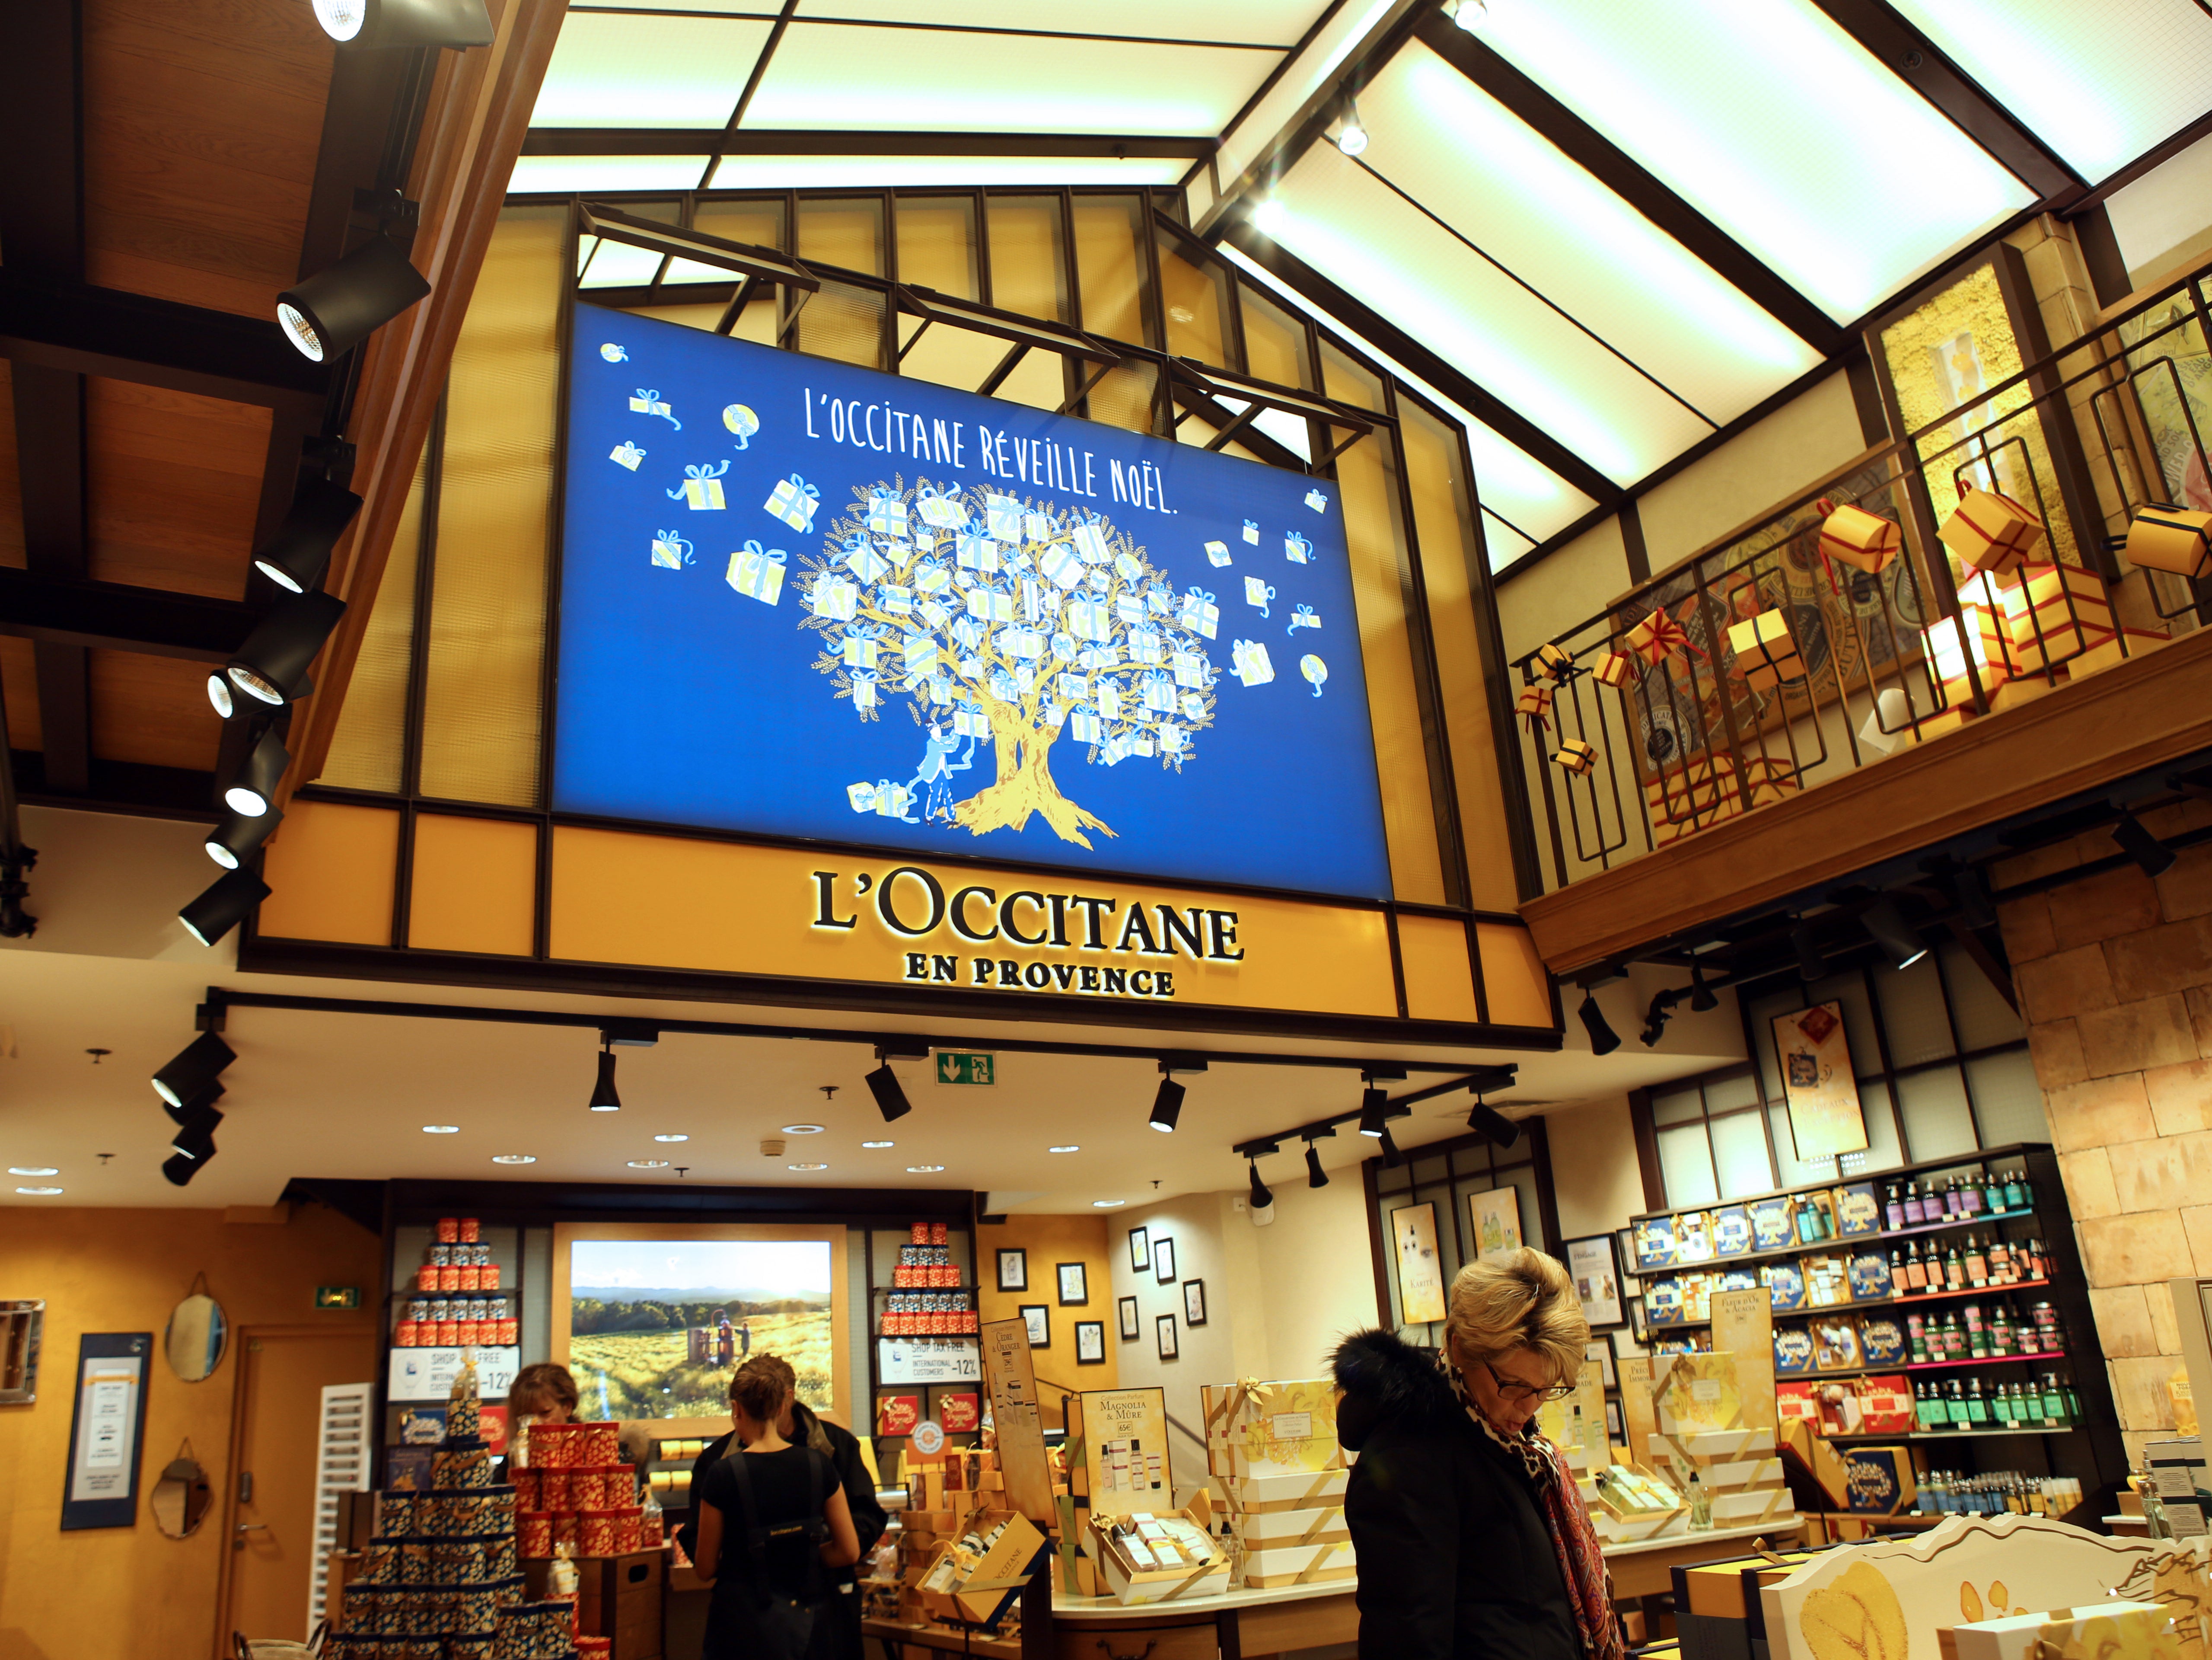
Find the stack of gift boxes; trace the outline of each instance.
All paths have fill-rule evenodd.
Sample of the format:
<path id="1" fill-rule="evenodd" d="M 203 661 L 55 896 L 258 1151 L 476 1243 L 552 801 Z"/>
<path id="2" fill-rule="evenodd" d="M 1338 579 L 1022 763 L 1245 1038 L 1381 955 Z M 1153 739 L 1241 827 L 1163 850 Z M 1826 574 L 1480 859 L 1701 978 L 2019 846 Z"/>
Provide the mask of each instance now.
<path id="1" fill-rule="evenodd" d="M 908 1622 L 935 1620 L 994 1625 L 1002 1636 L 1017 1623 L 1012 1588 L 975 1589 L 1023 1574 L 1045 1539 L 1034 1525 L 1006 1506 L 1004 1479 L 994 1450 L 951 1448 L 935 1455 L 917 1454 L 909 1447 L 900 1465 L 908 1489 L 908 1505 L 899 1517 L 899 1618 Z"/>
<path id="2" fill-rule="evenodd" d="M 344 1590 L 343 1625 L 324 1651 L 330 1660 L 569 1660 L 578 1653 L 572 1601 L 528 1602 L 518 1554 L 514 1487 L 492 1485 L 491 1454 L 483 1439 L 475 1367 L 465 1365 L 449 1396 L 445 1440 L 433 1455 L 433 1485 L 425 1492 L 386 1491 L 377 1495 L 377 1533 L 364 1550 L 362 1567 Z"/>
<path id="3" fill-rule="evenodd" d="M 1328 1379 L 1263 1382 L 1249 1378 L 1231 1386 L 1201 1386 L 1209 1471 L 1218 1485 L 1229 1515 L 1237 1575 L 1244 1587 L 1259 1589 L 1352 1579 L 1357 1564 L 1343 1511 L 1349 1458 L 1337 1438 L 1335 1383 Z"/>
<path id="4" fill-rule="evenodd" d="M 525 1463 L 514 1470 L 521 1554 L 526 1559 L 614 1556 L 659 1546 L 658 1511 L 648 1512 L 639 1505 L 634 1469 L 621 1460 L 617 1424 L 609 1423 L 532 1424 L 520 1440 L 519 1453 Z"/>
<path id="5" fill-rule="evenodd" d="M 476 1218 L 441 1218 L 435 1224 L 434 1240 L 426 1250 L 407 1300 L 401 1307 L 393 1337 L 394 1347 L 514 1346 L 518 1341 L 518 1320 L 501 1289 L 501 1269 L 482 1238 Z"/>

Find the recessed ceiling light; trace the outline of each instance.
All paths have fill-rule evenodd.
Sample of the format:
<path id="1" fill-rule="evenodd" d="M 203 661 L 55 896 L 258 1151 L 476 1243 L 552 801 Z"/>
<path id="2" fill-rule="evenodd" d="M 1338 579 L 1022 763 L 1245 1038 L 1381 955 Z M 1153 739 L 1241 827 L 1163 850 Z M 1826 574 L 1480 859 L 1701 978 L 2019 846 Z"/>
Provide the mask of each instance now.
<path id="1" fill-rule="evenodd" d="M 825 1127 L 820 1124 L 810 1123 L 794 1123 L 781 1126 L 782 1134 L 795 1135 L 806 1135 L 823 1133 Z"/>
<path id="2" fill-rule="evenodd" d="M 9 1167 L 9 1174 L 15 1176 L 31 1177 L 52 1177 L 58 1174 L 58 1167 L 31 1166 L 27 1167 Z"/>
<path id="3" fill-rule="evenodd" d="M 508 1153 L 493 1156 L 491 1161 L 496 1164 L 515 1165 L 535 1164 L 537 1160 L 535 1155 Z"/>
<path id="4" fill-rule="evenodd" d="M 1079 1146 L 1075 1144 L 1064 1144 L 1048 1146 L 1048 1152 L 1051 1153 L 1071 1153 L 1081 1151 Z"/>
<path id="5" fill-rule="evenodd" d="M 889 1149 L 896 1145 L 894 1141 L 886 1140 L 864 1140 L 860 1145 L 864 1149 Z"/>
<path id="6" fill-rule="evenodd" d="M 19 1186 L 15 1189 L 18 1195 L 38 1196 L 50 1196 L 62 1195 L 65 1189 L 58 1186 Z"/>
<path id="7" fill-rule="evenodd" d="M 439 1135 L 456 1134 L 459 1133 L 459 1127 L 452 1125 L 433 1124 L 427 1124 L 422 1127 L 422 1133 Z"/>
<path id="8" fill-rule="evenodd" d="M 824 1162 L 808 1162 L 806 1163 L 794 1163 L 787 1165 L 787 1169 L 795 1171 L 810 1172 L 825 1170 L 830 1166 Z"/>
<path id="9" fill-rule="evenodd" d="M 627 1161 L 629 1168 L 642 1170 L 668 1168 L 670 1161 L 659 1159 Z"/>
<path id="10" fill-rule="evenodd" d="M 1091 1201 L 1093 1207 L 1104 1208 L 1115 1207 L 1127 1203 L 1124 1199 Z"/>
<path id="11" fill-rule="evenodd" d="M 937 1164 L 924 1164 L 907 1167 L 908 1173 L 936 1173 L 944 1171 L 945 1166 Z"/>
<path id="12" fill-rule="evenodd" d="M 689 1141 L 689 1134 L 660 1134 L 653 1137 L 656 1142 L 665 1143 L 678 1143 Z"/>

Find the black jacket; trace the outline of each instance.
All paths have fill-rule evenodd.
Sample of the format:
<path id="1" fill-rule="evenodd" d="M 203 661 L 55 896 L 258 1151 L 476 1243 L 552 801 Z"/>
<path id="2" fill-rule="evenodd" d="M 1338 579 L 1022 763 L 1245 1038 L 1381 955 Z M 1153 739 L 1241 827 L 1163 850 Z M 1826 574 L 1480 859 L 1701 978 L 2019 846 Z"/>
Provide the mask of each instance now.
<path id="1" fill-rule="evenodd" d="M 860 1563 L 864 1563 L 886 1529 L 889 1517 L 878 1502 L 875 1487 L 861 1456 L 858 1439 L 851 1432 L 812 1413 L 802 1404 L 793 1403 L 793 1430 L 787 1438 L 794 1444 L 807 1444 L 817 1427 L 829 1442 L 828 1453 L 845 1493 L 859 1542 Z M 696 1561 L 698 1499 L 707 1473 L 728 1453 L 734 1430 L 709 1443 L 694 1464 L 690 1486 L 692 1499 L 690 1517 L 678 1531 L 678 1541 Z M 832 1583 L 852 1583 L 857 1573 L 859 1565 L 831 1572 Z"/>
<path id="2" fill-rule="evenodd" d="M 1358 1560 L 1360 1660 L 1583 1660 L 1574 1614 L 1531 1479 L 1517 1460 L 1472 1422 L 1436 1356 L 1379 1329 L 1358 1333 L 1340 1345 L 1333 1361 L 1336 1382 L 1346 1393 L 1337 1407 L 1340 1440 L 1358 1456 L 1348 1480 L 1345 1512 Z"/>

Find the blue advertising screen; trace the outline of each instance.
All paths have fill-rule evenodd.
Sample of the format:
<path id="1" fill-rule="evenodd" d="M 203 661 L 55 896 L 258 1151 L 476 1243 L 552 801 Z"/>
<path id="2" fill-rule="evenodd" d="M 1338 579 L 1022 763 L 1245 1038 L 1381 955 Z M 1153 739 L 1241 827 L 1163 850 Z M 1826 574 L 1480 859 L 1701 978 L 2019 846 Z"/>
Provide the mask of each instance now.
<path id="1" fill-rule="evenodd" d="M 1334 483 L 1096 423 L 580 303 L 573 331 L 553 799 L 556 811 L 874 847 L 912 855 L 975 855 L 1159 879 L 1386 897 L 1389 872 L 1352 590 Z"/>

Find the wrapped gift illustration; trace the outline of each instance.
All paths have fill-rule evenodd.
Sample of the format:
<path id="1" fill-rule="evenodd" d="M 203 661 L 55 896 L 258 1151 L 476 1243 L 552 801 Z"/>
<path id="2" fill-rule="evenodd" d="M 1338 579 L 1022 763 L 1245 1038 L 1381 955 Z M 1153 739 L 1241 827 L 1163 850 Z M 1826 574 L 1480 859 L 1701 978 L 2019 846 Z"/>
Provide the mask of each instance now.
<path id="1" fill-rule="evenodd" d="M 957 736 L 983 738 L 990 734 L 989 722 L 979 702 L 972 699 L 963 697 L 954 705 L 953 730 Z"/>
<path id="2" fill-rule="evenodd" d="M 1012 703 L 1020 701 L 1021 691 L 1012 674 L 1004 667 L 993 667 L 986 683 L 988 692 L 992 698 L 1003 703 Z"/>
<path id="3" fill-rule="evenodd" d="M 1187 591 L 1181 602 L 1177 615 L 1180 626 L 1210 639 L 1216 637 L 1219 617 L 1218 606 L 1214 595 L 1194 587 Z"/>
<path id="4" fill-rule="evenodd" d="M 1096 642 L 1107 640 L 1113 631 L 1114 619 L 1110 607 L 1105 600 L 1085 594 L 1074 599 L 1066 605 L 1066 618 L 1069 631 L 1080 639 Z"/>
<path id="5" fill-rule="evenodd" d="M 623 467 L 635 472 L 647 452 L 634 443 L 627 441 L 611 451 L 610 459 Z"/>
<path id="6" fill-rule="evenodd" d="M 1006 591 L 980 584 L 969 590 L 966 598 L 967 610 L 969 616 L 983 623 L 1011 623 L 1014 620 L 1015 605 L 1013 596 Z"/>
<path id="7" fill-rule="evenodd" d="M 1076 526 L 1072 532 L 1073 543 L 1080 559 L 1085 565 L 1104 565 L 1109 562 L 1111 555 L 1103 526 L 1095 520 Z"/>
<path id="8" fill-rule="evenodd" d="M 903 538 L 908 535 L 909 514 L 904 501 L 897 495 L 884 487 L 878 486 L 871 489 L 865 521 L 866 529 L 872 534 L 884 537 Z"/>
<path id="9" fill-rule="evenodd" d="M 1109 721 L 1118 721 L 1121 716 L 1122 695 L 1120 687 L 1111 681 L 1102 681 L 1097 687 L 1097 704 L 1102 717 Z"/>
<path id="10" fill-rule="evenodd" d="M 984 574 L 996 574 L 1000 564 L 998 544 L 982 532 L 971 527 L 960 530 L 956 539 L 957 562 L 960 568 Z"/>
<path id="11" fill-rule="evenodd" d="M 1272 682 L 1275 675 L 1264 642 L 1237 640 L 1232 642 L 1233 672 L 1246 687 L 1250 688 Z"/>
<path id="12" fill-rule="evenodd" d="M 1054 635 L 1054 654 L 1078 662 L 1086 670 L 1096 672 L 1113 669 L 1120 665 L 1121 659 L 1121 647 L 1112 642 L 1103 642 L 1082 648 L 1076 653 L 1061 652 L 1060 642 L 1064 640 L 1073 646 L 1073 636 L 1063 634 Z"/>
<path id="13" fill-rule="evenodd" d="M 1020 696 L 1025 697 L 1037 685 L 1038 672 L 1034 663 L 1024 661 L 1016 663 L 1012 672 L 1015 684 Z"/>
<path id="14" fill-rule="evenodd" d="M 902 817 L 909 811 L 913 798 L 906 785 L 883 781 L 877 787 L 874 797 L 874 811 L 883 817 Z"/>
<path id="15" fill-rule="evenodd" d="M 1180 700 L 1182 711 L 1186 720 L 1194 724 L 1206 720 L 1206 706 L 1202 696 L 1194 692 L 1184 692 Z"/>
<path id="16" fill-rule="evenodd" d="M 1130 733 L 1127 741 L 1128 755 L 1133 757 L 1152 758 L 1155 753 L 1153 738 L 1148 731 L 1139 729 Z"/>
<path id="17" fill-rule="evenodd" d="M 1263 618 L 1269 617 L 1269 608 L 1276 593 L 1275 587 L 1254 576 L 1247 576 L 1244 580 L 1245 598 L 1248 604 L 1260 610 Z"/>
<path id="18" fill-rule="evenodd" d="M 980 649 L 983 636 L 983 627 L 974 616 L 963 614 L 953 622 L 951 631 L 952 638 L 962 649 L 971 652 Z"/>
<path id="19" fill-rule="evenodd" d="M 1173 615 L 1175 608 L 1175 597 L 1171 589 L 1163 581 L 1155 581 L 1147 587 L 1146 597 L 1148 611 L 1155 617 L 1165 618 Z"/>
<path id="20" fill-rule="evenodd" d="M 1289 620 L 1288 629 L 1292 632 L 1301 628 L 1317 629 L 1322 626 L 1321 620 L 1310 605 L 1300 604 L 1295 606 L 1292 616 Z"/>
<path id="21" fill-rule="evenodd" d="M 903 585 L 886 584 L 878 589 L 876 598 L 877 607 L 886 614 L 904 617 L 912 614 L 914 597 L 911 588 Z"/>
<path id="22" fill-rule="evenodd" d="M 627 361 L 628 356 L 626 348 L 615 343 L 604 343 L 599 350 L 604 361 L 613 362 Z"/>
<path id="23" fill-rule="evenodd" d="M 1035 629 L 1017 625 L 1002 631 L 1000 640 L 1000 647 L 1007 655 L 1023 661 L 1033 661 L 1043 654 L 1043 638 Z"/>
<path id="24" fill-rule="evenodd" d="M 814 616 L 840 622 L 851 621 L 856 617 L 858 605 L 858 587 L 854 582 L 824 570 L 815 577 L 810 599 L 810 609 Z"/>
<path id="25" fill-rule="evenodd" d="M 1205 659 L 1198 653 L 1179 651 L 1171 654 L 1170 666 L 1177 686 L 1203 690 L 1206 683 Z"/>
<path id="26" fill-rule="evenodd" d="M 1250 519 L 1245 519 L 1243 522 L 1242 533 L 1243 541 L 1249 544 L 1257 546 L 1261 541 L 1261 533 L 1256 521 Z"/>
<path id="27" fill-rule="evenodd" d="M 1126 581 L 1134 583 L 1142 580 L 1144 567 L 1141 562 L 1127 550 L 1116 552 L 1113 562 L 1115 569 Z"/>
<path id="28" fill-rule="evenodd" d="M 795 473 L 778 482 L 763 506 L 766 511 L 802 532 L 811 531 L 813 516 L 819 504 L 819 490 Z"/>
<path id="29" fill-rule="evenodd" d="M 1304 499 L 1305 506 L 1317 514 L 1325 513 L 1328 498 L 1316 488 L 1310 489 Z"/>
<path id="30" fill-rule="evenodd" d="M 773 606 L 779 603 L 788 556 L 785 550 L 763 550 L 758 541 L 748 539 L 740 550 L 731 554 L 726 580 L 736 592 Z"/>
<path id="31" fill-rule="evenodd" d="M 925 484 L 916 491 L 915 509 L 925 524 L 938 530 L 957 530 L 968 525 L 969 519 L 968 509 L 957 496 L 942 492 Z"/>
<path id="32" fill-rule="evenodd" d="M 1090 681 L 1087 675 L 1071 671 L 1060 672 L 1055 682 L 1055 690 L 1058 696 L 1072 703 L 1086 702 L 1090 696 Z"/>
<path id="33" fill-rule="evenodd" d="M 1103 763 L 1110 767 L 1127 758 L 1130 752 L 1130 739 L 1125 735 L 1116 733 L 1109 739 L 1100 750 L 1098 757 Z"/>
<path id="34" fill-rule="evenodd" d="M 720 477 L 727 471 L 730 463 L 725 460 L 710 465 L 685 465 L 685 478 L 678 487 L 665 492 L 670 499 L 684 499 L 691 510 L 721 510 L 726 508 Z M 809 528 L 805 524 L 798 528 Z"/>
<path id="35" fill-rule="evenodd" d="M 847 624 L 841 639 L 842 660 L 848 667 L 870 670 L 877 669 L 880 651 L 880 642 L 884 631 L 880 627 L 856 622 Z"/>
<path id="36" fill-rule="evenodd" d="M 1158 729 L 1158 739 L 1162 755 L 1170 757 L 1181 754 L 1185 747 L 1186 734 L 1181 727 L 1172 722 L 1163 722 Z"/>
<path id="37" fill-rule="evenodd" d="M 855 533 L 845 542 L 843 562 L 863 586 L 874 584 L 890 570 L 890 565 L 878 551 L 874 544 L 866 536 Z"/>
<path id="38" fill-rule="evenodd" d="M 1312 685 L 1314 696 L 1317 698 L 1322 696 L 1322 687 L 1328 678 L 1328 670 L 1325 661 L 1316 654 L 1306 654 L 1300 658 L 1299 666 L 1301 675 Z"/>
<path id="39" fill-rule="evenodd" d="M 672 530 L 656 531 L 652 543 L 651 562 L 655 568 L 680 569 L 693 562 L 693 545 Z"/>
<path id="40" fill-rule="evenodd" d="M 1155 666 L 1161 664 L 1164 660 L 1161 637 L 1158 631 L 1149 627 L 1131 628 L 1128 636 L 1128 647 L 1132 660 L 1143 664 Z"/>
<path id="41" fill-rule="evenodd" d="M 945 567 L 934 559 L 923 559 L 915 568 L 914 574 L 914 586 L 918 594 L 926 596 L 943 593 L 951 584 L 951 575 Z"/>
<path id="42" fill-rule="evenodd" d="M 853 811 L 859 813 L 868 813 L 875 810 L 876 786 L 864 781 L 847 786 L 848 800 Z"/>
<path id="43" fill-rule="evenodd" d="M 928 627 L 933 629 L 942 629 L 950 620 L 952 614 L 950 609 L 934 598 L 919 599 L 915 609 L 915 615 Z"/>
<path id="44" fill-rule="evenodd" d="M 1054 700 L 1043 704 L 1041 708 L 1041 724 L 1048 729 L 1056 729 L 1064 726 L 1067 717 L 1066 707 Z"/>
<path id="45" fill-rule="evenodd" d="M 1048 545 L 1038 556 L 1038 567 L 1043 575 L 1064 590 L 1072 590 L 1080 583 L 1083 573 L 1079 558 L 1071 543 L 1058 542 Z"/>
<path id="46" fill-rule="evenodd" d="M 857 669 L 850 672 L 853 701 L 856 710 L 869 710 L 878 706 L 878 676 L 874 672 Z"/>
<path id="47" fill-rule="evenodd" d="M 1017 543 L 1022 539 L 1022 510 L 1019 503 L 1012 498 L 1000 495 L 987 493 L 984 498 L 986 531 L 992 538 L 1005 543 Z"/>
<path id="48" fill-rule="evenodd" d="M 630 411 L 644 413 L 670 421 L 674 429 L 681 431 L 681 423 L 673 416 L 672 406 L 660 399 L 658 390 L 637 389 L 628 401 Z"/>
<path id="49" fill-rule="evenodd" d="M 1070 735 L 1075 741 L 1096 745 L 1100 741 L 1103 729 L 1100 716 L 1096 710 L 1079 705 L 1072 709 L 1069 722 Z"/>
<path id="50" fill-rule="evenodd" d="M 951 707 L 952 701 L 952 683 L 949 676 L 940 673 L 930 676 L 927 683 L 930 702 L 936 707 Z"/>
<path id="51" fill-rule="evenodd" d="M 1174 681 L 1169 675 L 1155 671 L 1148 672 L 1144 676 L 1141 686 L 1142 704 L 1146 709 L 1156 713 L 1171 713 L 1176 707 L 1176 693 Z"/>
<path id="52" fill-rule="evenodd" d="M 911 544 L 902 538 L 885 538 L 876 541 L 876 552 L 902 574 L 915 556 L 915 551 Z"/>
<path id="53" fill-rule="evenodd" d="M 1124 623 L 1133 627 L 1142 625 L 1148 615 L 1141 596 L 1125 591 L 1115 597 L 1114 607 L 1116 617 Z"/>
<path id="54" fill-rule="evenodd" d="M 1088 569 L 1085 574 L 1085 585 L 1092 591 L 1102 595 L 1109 593 L 1112 586 L 1112 577 L 1108 569 L 1103 567 L 1095 567 Z"/>
<path id="55" fill-rule="evenodd" d="M 1053 517 L 1048 514 L 1033 511 L 1024 511 L 1022 519 L 1024 540 L 1030 542 L 1040 542 L 1050 540 L 1056 531 Z"/>
<path id="56" fill-rule="evenodd" d="M 1204 550 L 1211 564 L 1218 568 L 1227 567 L 1232 562 L 1229 548 L 1225 543 L 1217 540 L 1209 540 L 1204 545 Z"/>
<path id="57" fill-rule="evenodd" d="M 1300 532 L 1293 531 L 1286 533 L 1284 541 L 1285 556 L 1291 562 L 1304 564 L 1310 562 L 1312 553 L 1312 545 L 1310 540 Z"/>
<path id="58" fill-rule="evenodd" d="M 938 538 L 935 532 L 911 518 L 909 521 L 908 540 L 916 553 L 930 553 L 938 546 Z"/>
<path id="59" fill-rule="evenodd" d="M 907 634 L 902 641 L 902 655 L 904 672 L 911 678 L 925 678 L 937 668 L 939 659 L 939 649 L 933 638 L 926 635 Z"/>

